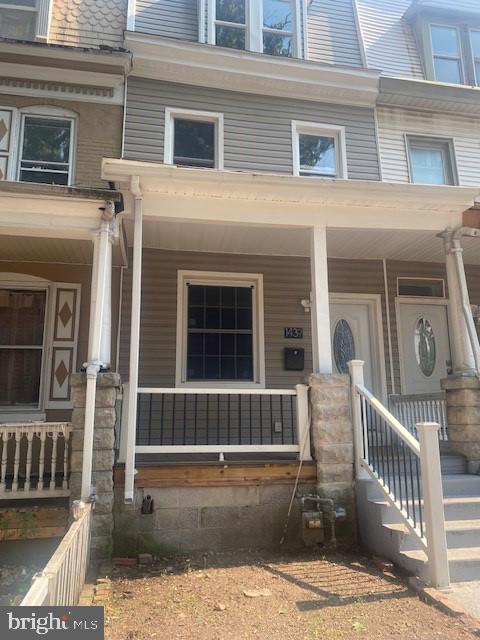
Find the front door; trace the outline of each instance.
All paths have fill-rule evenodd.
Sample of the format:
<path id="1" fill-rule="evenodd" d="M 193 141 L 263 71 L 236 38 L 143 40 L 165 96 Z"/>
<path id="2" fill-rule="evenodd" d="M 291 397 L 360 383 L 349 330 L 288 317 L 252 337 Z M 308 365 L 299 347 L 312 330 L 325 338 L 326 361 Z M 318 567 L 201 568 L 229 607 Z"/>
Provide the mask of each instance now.
<path id="1" fill-rule="evenodd" d="M 365 386 L 375 394 L 381 394 L 381 385 L 380 364 L 378 360 L 378 333 L 376 329 L 375 306 L 372 301 L 354 297 L 350 299 L 331 295 L 330 314 L 333 368 L 335 373 L 348 373 L 348 361 L 354 359 L 364 360 L 364 378 Z"/>
<path id="2" fill-rule="evenodd" d="M 397 315 L 402 393 L 407 395 L 435 393 L 440 391 L 440 380 L 446 376 L 450 353 L 447 317 L 447 307 L 445 303 L 436 302 L 428 304 L 424 302 L 409 302 L 397 299 Z"/>

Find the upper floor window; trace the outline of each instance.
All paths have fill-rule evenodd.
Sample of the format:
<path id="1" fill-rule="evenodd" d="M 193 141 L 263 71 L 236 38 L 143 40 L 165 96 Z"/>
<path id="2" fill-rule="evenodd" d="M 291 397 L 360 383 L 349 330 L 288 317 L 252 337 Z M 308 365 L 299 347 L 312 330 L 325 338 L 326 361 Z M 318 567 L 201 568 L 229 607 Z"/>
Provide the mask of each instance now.
<path id="1" fill-rule="evenodd" d="M 73 119 L 60 119 L 49 117 L 24 114 L 22 125 L 22 138 L 19 161 L 19 173 L 18 177 L 19 181 L 64 185 L 70 184 L 72 167 L 71 163 L 72 149 Z"/>
<path id="2" fill-rule="evenodd" d="M 407 136 L 407 146 L 409 162 L 411 182 L 419 184 L 442 185 L 453 185 L 457 183 L 454 166 L 454 155 L 453 144 L 451 140 L 432 138 L 427 137 Z"/>
<path id="3" fill-rule="evenodd" d="M 182 109 L 174 110 L 166 108 L 165 121 L 165 137 L 164 160 L 165 164 L 205 168 L 223 168 L 223 115 L 210 112 L 191 111 Z"/>
<path id="4" fill-rule="evenodd" d="M 300 10 L 298 0 L 210 0 L 209 43 L 235 49 L 255 51 L 277 56 L 298 56 L 300 37 L 299 32 L 301 21 L 299 14 Z"/>
<path id="5" fill-rule="evenodd" d="M 271 55 L 284 56 L 293 56 L 294 33 L 293 35 L 294 20 L 292 0 L 263 0 L 263 52 Z"/>
<path id="6" fill-rule="evenodd" d="M 52 107 L 38 106 L 40 107 L 28 107 L 20 110 L 12 108 L 0 108 L 0 179 L 4 179 L 46 184 L 69 185 L 73 183 L 73 167 L 76 116 L 65 110 Z"/>
<path id="7" fill-rule="evenodd" d="M 294 169 L 294 175 L 330 178 L 347 178 L 345 145 L 345 133 L 343 127 L 334 127 L 330 125 L 322 125 L 314 123 L 294 122 L 292 124 L 293 159 Z"/>
<path id="8" fill-rule="evenodd" d="M 480 87 L 480 30 L 470 30 L 470 40 L 472 52 L 473 61 L 475 78 L 475 84 Z"/>
<path id="9" fill-rule="evenodd" d="M 48 17 L 50 9 L 50 0 L 0 0 L 0 37 L 5 38 L 19 40 L 34 40 L 38 39 L 43 40 L 47 38 L 48 22 Z"/>
<path id="10" fill-rule="evenodd" d="M 456 27 L 436 25 L 431 25 L 431 36 L 433 60 L 435 79 L 442 82 L 459 84 L 463 82 L 462 59 L 461 54 L 459 34 Z"/>

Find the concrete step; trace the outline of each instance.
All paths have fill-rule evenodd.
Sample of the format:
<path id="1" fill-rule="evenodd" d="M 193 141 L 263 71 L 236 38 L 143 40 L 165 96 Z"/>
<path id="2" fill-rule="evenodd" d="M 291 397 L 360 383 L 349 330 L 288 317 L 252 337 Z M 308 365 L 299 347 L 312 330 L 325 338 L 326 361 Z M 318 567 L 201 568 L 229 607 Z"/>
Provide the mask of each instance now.
<path id="1" fill-rule="evenodd" d="M 444 498 L 444 511 L 446 521 L 463 520 L 473 520 L 480 519 L 480 496 L 465 496 L 453 497 L 451 496 Z M 386 507 L 383 511 L 385 512 L 391 511 L 393 519 L 388 518 L 386 513 L 382 523 L 387 524 L 398 521 L 394 508 L 390 509 L 390 504 L 386 499 L 378 497 L 369 498 L 369 502 L 382 507 Z"/>
<path id="2" fill-rule="evenodd" d="M 441 453 L 441 466 L 442 474 L 450 475 L 457 474 L 465 474 L 467 471 L 467 461 L 465 457 L 461 455 L 454 454 L 448 453 Z"/>
<path id="3" fill-rule="evenodd" d="M 480 496 L 480 476 L 468 474 L 451 474 L 443 476 L 442 480 L 444 497 Z"/>
<path id="4" fill-rule="evenodd" d="M 448 553 L 450 576 L 451 582 L 464 582 L 468 581 L 479 580 L 480 576 L 480 547 L 473 548 L 449 549 Z M 405 559 L 405 563 L 415 567 L 417 574 L 422 574 L 427 560 L 426 555 L 422 550 L 403 551 L 401 554 Z"/>
<path id="5" fill-rule="evenodd" d="M 449 549 L 473 548 L 480 547 L 480 519 L 475 520 L 468 520 L 450 521 L 446 522 L 446 529 L 447 545 Z M 388 523 L 383 525 L 392 535 L 396 539 L 396 543 L 400 551 L 406 551 L 419 549 L 420 545 L 415 537 L 410 532 L 407 526 L 402 523 Z"/>

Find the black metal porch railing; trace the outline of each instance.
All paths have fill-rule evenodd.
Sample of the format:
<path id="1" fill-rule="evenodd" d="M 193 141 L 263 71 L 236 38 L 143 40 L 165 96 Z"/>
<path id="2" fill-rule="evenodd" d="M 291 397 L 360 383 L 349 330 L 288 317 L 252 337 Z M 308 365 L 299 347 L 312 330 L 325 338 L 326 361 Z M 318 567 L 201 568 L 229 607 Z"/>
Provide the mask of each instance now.
<path id="1" fill-rule="evenodd" d="M 297 445 L 297 418 L 295 390 L 272 393 L 249 393 L 196 391 L 187 390 L 183 393 L 176 390 L 166 390 L 159 393 L 138 393 L 136 446 L 176 446 L 180 447 L 218 445 L 252 445 Z"/>
<path id="2" fill-rule="evenodd" d="M 364 388 L 356 387 L 361 399 L 361 418 L 363 430 L 363 459 L 398 507 L 405 515 L 410 524 L 421 539 L 425 538 L 421 475 L 421 467 L 419 459 L 420 452 L 418 443 L 412 435 Z"/>

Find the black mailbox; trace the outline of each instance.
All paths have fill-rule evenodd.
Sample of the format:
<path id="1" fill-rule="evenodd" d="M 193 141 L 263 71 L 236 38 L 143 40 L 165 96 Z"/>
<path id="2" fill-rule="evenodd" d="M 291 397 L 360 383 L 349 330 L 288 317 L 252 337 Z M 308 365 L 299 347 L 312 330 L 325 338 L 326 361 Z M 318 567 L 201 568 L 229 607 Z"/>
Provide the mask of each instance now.
<path id="1" fill-rule="evenodd" d="M 304 348 L 284 348 L 284 364 L 285 370 L 290 371 L 304 371 Z"/>

